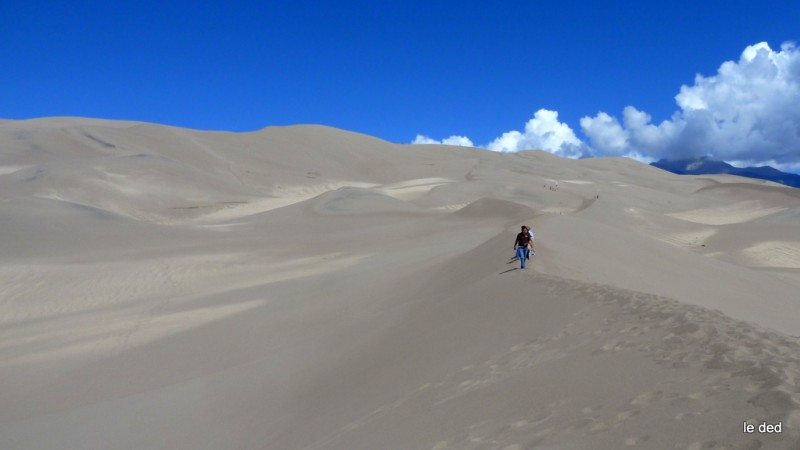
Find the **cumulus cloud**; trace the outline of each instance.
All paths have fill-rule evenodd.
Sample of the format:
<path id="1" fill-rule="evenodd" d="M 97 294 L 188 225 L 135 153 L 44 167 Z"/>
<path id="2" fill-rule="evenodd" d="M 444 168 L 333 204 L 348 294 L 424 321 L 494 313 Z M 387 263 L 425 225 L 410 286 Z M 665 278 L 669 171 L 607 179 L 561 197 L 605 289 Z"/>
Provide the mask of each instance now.
<path id="1" fill-rule="evenodd" d="M 558 120 L 558 112 L 541 108 L 526 124 L 523 131 L 512 130 L 504 133 L 483 147 L 493 151 L 510 152 L 531 149 L 541 149 L 565 157 L 578 158 L 592 156 L 625 156 L 647 162 L 663 158 L 673 159 L 702 156 L 754 165 L 766 164 L 796 173 L 800 167 L 800 52 L 793 43 L 784 43 L 778 52 L 764 42 L 746 47 L 738 61 L 725 61 L 713 76 L 696 75 L 693 86 L 682 85 L 675 99 L 678 108 L 669 119 L 655 124 L 649 114 L 632 106 L 625 107 L 620 119 L 602 111 L 593 116 L 580 119 L 580 128 L 588 143 L 578 138 L 570 126 Z M 418 135 L 413 143 L 445 143 L 451 145 L 473 145 L 471 140 L 463 136 L 455 136 L 439 141 Z"/>
<path id="2" fill-rule="evenodd" d="M 515 130 L 504 133 L 486 146 L 490 150 L 501 152 L 514 152 L 522 150 L 539 149 L 565 157 L 575 158 L 589 156 L 589 147 L 579 139 L 568 125 L 558 120 L 558 112 L 540 108 L 526 124 L 523 132 Z"/>
<path id="3" fill-rule="evenodd" d="M 590 156 L 590 148 L 576 136 L 573 130 L 567 124 L 558 121 L 558 112 L 545 109 L 541 109 L 525 124 L 524 131 L 508 131 L 482 147 L 496 152 L 513 152 L 536 149 L 543 150 L 565 157 L 576 158 Z M 464 136 L 453 136 L 439 141 L 423 135 L 417 135 L 412 144 L 437 144 L 471 146 L 475 146 L 471 140 Z"/>
<path id="4" fill-rule="evenodd" d="M 458 146 L 475 147 L 472 141 L 468 138 L 464 136 L 460 136 L 454 135 L 449 137 L 442 140 L 436 140 L 426 136 L 418 134 L 412 143 L 413 144 L 436 144 Z"/>
<path id="5" fill-rule="evenodd" d="M 722 64 L 714 76 L 697 75 L 692 86 L 683 85 L 675 98 L 679 109 L 671 118 L 657 125 L 652 123 L 649 115 L 629 105 L 623 110 L 622 122 L 604 112 L 580 119 L 581 128 L 596 152 L 605 155 L 645 155 L 651 158 L 678 158 L 709 155 L 717 159 L 732 161 L 750 161 L 755 164 L 768 163 L 788 169 L 795 168 L 800 157 L 800 51 L 791 43 L 784 44 L 779 52 L 772 49 L 764 42 L 746 47 L 737 62 L 729 61 Z"/>

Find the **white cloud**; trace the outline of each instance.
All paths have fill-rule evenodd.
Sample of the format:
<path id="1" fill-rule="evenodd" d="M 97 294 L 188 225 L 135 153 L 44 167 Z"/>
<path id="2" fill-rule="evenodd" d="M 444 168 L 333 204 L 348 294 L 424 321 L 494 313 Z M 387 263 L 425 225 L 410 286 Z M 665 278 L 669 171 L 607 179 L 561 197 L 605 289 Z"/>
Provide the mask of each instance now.
<path id="1" fill-rule="evenodd" d="M 514 130 L 504 133 L 486 146 L 490 150 L 501 152 L 514 152 L 522 150 L 539 149 L 565 157 L 575 158 L 589 155 L 589 149 L 581 140 L 577 138 L 572 129 L 566 124 L 558 121 L 558 112 L 544 109 L 539 109 L 525 125 L 524 132 Z"/>
<path id="2" fill-rule="evenodd" d="M 443 140 L 441 144 L 448 145 L 459 146 L 474 147 L 473 142 L 468 138 L 464 136 L 459 136 L 453 135 Z"/>
<path id="3" fill-rule="evenodd" d="M 605 155 L 620 155 L 629 150 L 629 133 L 622 127 L 617 119 L 609 115 L 604 112 L 600 112 L 595 118 L 585 117 L 579 121 L 584 133 L 592 139 L 592 144 Z"/>
<path id="4" fill-rule="evenodd" d="M 437 141 L 433 139 L 423 135 L 417 134 L 416 138 L 410 143 L 413 144 L 441 144 L 441 141 Z"/>
<path id="5" fill-rule="evenodd" d="M 447 145 L 458 146 L 473 147 L 475 146 L 472 141 L 468 138 L 464 136 L 460 136 L 454 135 L 439 141 L 423 135 L 418 134 L 412 143 L 413 144 L 432 144 Z"/>
<path id="6" fill-rule="evenodd" d="M 541 108 L 526 124 L 523 131 L 514 130 L 503 133 L 484 147 L 492 151 L 509 152 L 531 149 L 541 149 L 564 157 L 611 156 L 624 156 L 647 162 L 662 158 L 680 158 L 709 155 L 716 159 L 731 161 L 750 161 L 754 164 L 768 164 L 780 169 L 797 172 L 800 167 L 800 52 L 793 43 L 784 43 L 778 52 L 764 42 L 746 47 L 738 61 L 725 61 L 714 76 L 696 75 L 693 86 L 682 85 L 675 98 L 678 110 L 667 120 L 654 125 L 650 115 L 632 106 L 624 108 L 621 120 L 602 111 L 593 117 L 582 117 L 580 126 L 590 145 L 578 138 L 570 126 L 558 120 L 558 112 Z M 441 141 L 418 135 L 414 143 L 443 143 L 451 145 L 473 145 L 472 141 L 463 136 L 452 136 Z"/>
<path id="7" fill-rule="evenodd" d="M 722 64 L 714 76 L 706 77 L 697 74 L 693 86 L 682 86 L 675 99 L 680 110 L 658 125 L 652 124 L 650 116 L 630 106 L 623 111 L 623 123 L 603 112 L 581 119 L 581 127 L 596 152 L 606 155 L 629 155 L 637 152 L 652 158 L 677 158 L 707 155 L 724 160 L 746 160 L 761 163 L 771 162 L 775 165 L 787 168 L 796 167 L 800 154 L 800 53 L 793 44 L 784 44 L 779 52 L 773 50 L 764 42 L 746 48 L 737 62 L 729 61 Z"/>
<path id="8" fill-rule="evenodd" d="M 565 157 L 576 158 L 590 156 L 590 148 L 578 138 L 568 125 L 558 120 L 558 112 L 544 109 L 540 109 L 525 125 L 524 132 L 514 130 L 504 133 L 488 144 L 480 147 L 499 152 L 513 152 L 536 149 L 543 150 Z M 411 144 L 436 144 L 470 146 L 475 146 L 471 140 L 464 136 L 453 136 L 439 141 L 423 135 L 418 134 Z"/>

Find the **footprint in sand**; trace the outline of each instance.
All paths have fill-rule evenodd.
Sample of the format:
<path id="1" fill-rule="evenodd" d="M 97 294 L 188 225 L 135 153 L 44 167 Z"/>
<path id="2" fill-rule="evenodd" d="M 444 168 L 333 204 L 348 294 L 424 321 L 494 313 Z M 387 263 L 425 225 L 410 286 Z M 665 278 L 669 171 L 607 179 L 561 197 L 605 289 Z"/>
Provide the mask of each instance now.
<path id="1" fill-rule="evenodd" d="M 615 418 L 615 423 L 618 424 L 622 423 L 640 414 L 642 412 L 637 409 L 633 409 L 629 410 L 623 411 L 617 414 Z"/>
<path id="2" fill-rule="evenodd" d="M 520 420 L 511 424 L 511 426 L 512 429 L 517 429 L 522 428 L 528 425 L 530 423 L 526 420 Z"/>
<path id="3" fill-rule="evenodd" d="M 589 418 L 584 418 L 576 421 L 571 424 L 570 425 L 567 429 L 570 430 L 578 430 L 583 428 L 593 423 L 594 421 L 593 419 Z"/>
<path id="4" fill-rule="evenodd" d="M 743 450 L 756 450 L 761 449 L 763 445 L 762 441 L 761 441 L 757 439 L 752 439 L 742 444 L 738 448 L 738 449 Z"/>
<path id="5" fill-rule="evenodd" d="M 637 336 L 641 335 L 643 330 L 638 326 L 628 326 L 619 331 L 620 334 L 627 334 L 633 336 Z"/>
<path id="6" fill-rule="evenodd" d="M 689 420 L 695 417 L 700 416 L 704 414 L 704 412 L 703 412 L 691 411 L 693 412 L 680 413 L 676 414 L 673 418 L 677 421 L 680 421 Z"/>
<path id="7" fill-rule="evenodd" d="M 648 436 L 640 436 L 638 437 L 631 437 L 626 439 L 625 441 L 625 445 L 628 446 L 634 446 L 640 444 L 649 440 L 651 438 Z"/>
<path id="8" fill-rule="evenodd" d="M 701 385 L 719 385 L 724 380 L 728 380 L 732 377 L 730 373 L 721 373 L 719 374 L 711 375 L 702 380 Z"/>
<path id="9" fill-rule="evenodd" d="M 713 441 L 704 441 L 702 442 L 698 441 L 693 443 L 686 447 L 686 450 L 701 450 L 719 448 L 718 442 L 711 440 Z"/>
<path id="10" fill-rule="evenodd" d="M 700 400 L 705 399 L 709 397 L 708 393 L 705 391 L 698 391 L 700 392 L 695 392 L 688 395 L 687 398 L 694 400 Z"/>
<path id="11" fill-rule="evenodd" d="M 646 406 L 651 404 L 661 399 L 664 395 L 664 391 L 653 391 L 643 393 L 634 398 L 630 403 L 632 405 L 642 406 Z"/>
<path id="12" fill-rule="evenodd" d="M 551 411 L 544 411 L 530 418 L 528 422 L 532 425 L 536 425 L 543 422 L 552 417 L 553 417 L 553 412 Z"/>
<path id="13" fill-rule="evenodd" d="M 594 405 L 596 406 L 582 408 L 584 409 L 581 411 L 585 414 L 590 414 L 594 412 L 603 408 L 603 405 Z"/>

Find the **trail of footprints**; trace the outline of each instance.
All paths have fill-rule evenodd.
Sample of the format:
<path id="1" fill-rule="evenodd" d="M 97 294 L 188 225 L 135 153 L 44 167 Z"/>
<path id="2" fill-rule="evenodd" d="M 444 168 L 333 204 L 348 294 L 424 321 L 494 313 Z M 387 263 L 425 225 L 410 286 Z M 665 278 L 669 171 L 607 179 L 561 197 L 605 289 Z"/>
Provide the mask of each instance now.
<path id="1" fill-rule="evenodd" d="M 746 449 L 771 448 L 792 448 L 800 442 L 797 432 L 800 424 L 800 340 L 761 330 L 749 324 L 731 319 L 718 312 L 679 303 L 670 299 L 598 285 L 588 285 L 566 280 L 555 282 L 550 282 L 549 295 L 569 294 L 574 297 L 576 289 L 594 305 L 576 314 L 577 322 L 551 337 L 513 346 L 506 352 L 478 365 L 468 366 L 431 387 L 435 407 L 476 389 L 553 359 L 569 357 L 579 348 L 593 346 L 592 357 L 601 358 L 621 352 L 635 352 L 676 371 L 675 386 L 637 394 L 622 407 L 605 405 L 585 406 L 577 413 L 575 405 L 553 404 L 537 408 L 532 404 L 532 414 L 510 422 L 488 421 L 472 425 L 461 434 L 436 442 L 431 448 L 437 450 L 457 448 L 512 450 L 533 449 L 544 443 L 553 444 L 572 437 L 577 430 L 590 436 L 616 430 L 652 409 L 656 411 L 679 408 L 684 410 L 665 419 L 665 428 L 678 429 L 681 423 L 694 423 L 718 412 L 696 407 L 700 401 L 722 396 L 729 402 L 746 402 L 764 410 L 763 419 L 782 420 L 788 429 L 780 442 L 769 442 L 740 433 L 717 433 L 718 438 L 691 442 L 676 448 L 695 449 Z M 701 369 L 691 373 L 702 374 L 700 391 L 681 392 L 679 369 Z M 652 436 L 630 433 L 619 442 L 620 448 L 635 448 L 652 440 Z M 592 332 L 587 332 L 587 325 L 601 316 L 602 325 Z"/>
<path id="2" fill-rule="evenodd" d="M 800 448 L 800 356 L 800 339 L 782 336 L 727 317 L 720 313 L 651 295 L 604 286 L 542 276 L 534 281 L 548 285 L 548 298 L 579 298 L 588 300 L 588 306 L 576 314 L 573 322 L 554 335 L 515 345 L 485 361 L 464 367 L 437 381 L 425 384 L 366 416 L 356 420 L 309 448 L 321 448 L 347 433 L 369 426 L 371 422 L 413 402 L 418 407 L 437 408 L 468 394 L 557 359 L 574 357 L 607 358 L 623 352 L 633 352 L 669 370 L 668 383 L 662 381 L 658 388 L 634 395 L 621 403 L 602 405 L 578 405 L 576 401 L 564 400 L 546 405 L 532 404 L 529 413 L 509 420 L 489 417 L 447 438 L 439 438 L 429 446 L 433 450 L 468 449 L 527 450 L 571 442 L 578 448 L 596 448 L 594 441 L 611 433 L 613 443 L 601 448 L 658 448 L 657 439 L 670 439 L 685 424 L 713 423 L 715 415 L 729 412 L 703 408 L 704 401 L 711 399 L 720 404 L 747 404 L 762 408 L 764 415 L 743 420 L 783 420 L 788 430 L 779 444 L 729 430 L 710 430 L 709 439 L 687 442 L 676 447 L 688 450 L 719 449 Z M 658 419 L 663 426 L 646 428 L 661 436 L 649 435 L 630 425 L 640 421 Z M 702 387 L 698 390 L 686 391 L 688 385 Z M 680 411 L 667 416 L 667 411 Z"/>

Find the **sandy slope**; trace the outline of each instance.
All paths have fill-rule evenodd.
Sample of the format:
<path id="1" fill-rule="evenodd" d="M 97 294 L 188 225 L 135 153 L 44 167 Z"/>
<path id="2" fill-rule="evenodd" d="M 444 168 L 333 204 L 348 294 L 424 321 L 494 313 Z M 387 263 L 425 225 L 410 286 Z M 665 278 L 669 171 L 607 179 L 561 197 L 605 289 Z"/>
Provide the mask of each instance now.
<path id="1" fill-rule="evenodd" d="M 267 448 L 271 449 L 482 448 L 512 449 L 729 448 L 795 449 L 800 441 L 800 322 L 796 315 L 800 280 L 799 195 L 792 189 L 735 177 L 680 177 L 626 159 L 565 160 L 537 151 L 506 155 L 456 147 L 395 145 L 374 138 L 319 126 L 270 128 L 251 133 L 202 132 L 148 124 L 71 118 L 0 122 L 0 448 L 16 449 Z M 511 258 L 514 233 L 523 222 L 534 226 L 538 240 L 532 270 L 521 272 Z M 743 422 L 782 422 L 781 434 L 743 434 Z"/>

